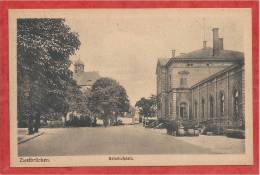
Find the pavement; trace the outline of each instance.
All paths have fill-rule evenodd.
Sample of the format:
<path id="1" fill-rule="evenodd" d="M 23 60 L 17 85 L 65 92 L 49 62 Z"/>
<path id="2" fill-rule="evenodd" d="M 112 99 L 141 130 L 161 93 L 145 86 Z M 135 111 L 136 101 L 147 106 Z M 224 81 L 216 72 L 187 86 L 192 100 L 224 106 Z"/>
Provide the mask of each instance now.
<path id="1" fill-rule="evenodd" d="M 207 148 L 219 154 L 238 154 L 245 153 L 245 140 L 243 139 L 231 138 L 224 136 L 213 136 L 201 135 L 198 137 L 176 137 L 177 140 L 184 141 L 187 143 L 188 143 L 199 146 L 205 148 Z"/>
<path id="2" fill-rule="evenodd" d="M 230 140 L 224 136 L 210 136 L 188 137 L 175 137 L 166 134 L 164 130 L 149 129 L 145 128 L 140 124 L 136 125 L 128 125 L 103 128 L 102 127 L 58 128 L 40 129 L 45 134 L 18 145 L 18 152 L 19 156 L 60 156 L 83 155 L 97 155 L 126 154 L 130 155 L 137 154 L 208 154 L 231 153 L 243 153 L 244 149 L 244 144 L 243 140 Z M 228 141 L 228 144 L 225 142 L 223 141 Z"/>
<path id="3" fill-rule="evenodd" d="M 20 144 L 28 141 L 42 135 L 43 134 L 45 133 L 42 131 L 37 132 L 39 133 L 35 133 L 31 135 L 28 134 L 28 129 L 26 128 L 19 128 L 18 131 L 18 144 Z"/>

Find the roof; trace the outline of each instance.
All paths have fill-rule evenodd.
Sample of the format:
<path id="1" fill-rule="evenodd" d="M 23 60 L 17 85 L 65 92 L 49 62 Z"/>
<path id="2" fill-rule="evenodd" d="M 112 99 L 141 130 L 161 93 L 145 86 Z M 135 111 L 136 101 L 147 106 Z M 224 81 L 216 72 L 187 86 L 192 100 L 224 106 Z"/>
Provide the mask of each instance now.
<path id="1" fill-rule="evenodd" d="M 157 62 L 156 71 L 157 74 L 158 72 L 160 66 L 166 66 L 169 61 L 171 58 L 159 58 Z"/>
<path id="2" fill-rule="evenodd" d="M 217 55 L 213 56 L 213 48 L 209 47 L 205 47 L 207 48 L 204 48 L 187 53 L 176 56 L 175 58 L 178 59 L 184 58 L 185 59 L 220 59 L 218 58 L 227 59 L 243 59 L 244 57 L 244 56 L 243 52 L 227 50 L 220 50 L 220 51 L 219 55 Z"/>
<path id="3" fill-rule="evenodd" d="M 74 73 L 74 78 L 77 82 L 78 85 L 83 86 L 92 86 L 95 82 L 96 80 L 100 78 L 100 76 L 98 72 L 97 71 L 93 71 L 91 72 L 83 72 L 75 74 Z"/>
<path id="4" fill-rule="evenodd" d="M 165 66 L 168 62 L 170 59 L 171 58 L 159 58 L 158 61 L 159 64 L 163 66 Z"/>

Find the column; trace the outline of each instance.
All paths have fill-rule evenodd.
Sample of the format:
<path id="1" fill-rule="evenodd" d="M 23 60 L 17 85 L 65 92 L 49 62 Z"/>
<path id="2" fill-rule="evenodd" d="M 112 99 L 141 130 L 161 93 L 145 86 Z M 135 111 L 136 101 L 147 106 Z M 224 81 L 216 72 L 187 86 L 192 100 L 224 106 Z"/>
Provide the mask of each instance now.
<path id="1" fill-rule="evenodd" d="M 201 108 L 200 110 L 201 106 L 200 93 L 200 86 L 198 86 L 198 92 L 199 90 L 198 95 L 198 113 L 199 115 L 197 116 L 198 118 L 199 123 L 201 119 L 201 113 L 200 112 Z"/>
<path id="2" fill-rule="evenodd" d="M 244 123 L 245 121 L 245 80 L 244 69 L 244 65 L 242 68 L 242 73 L 241 71 L 242 75 L 242 117 Z"/>
<path id="3" fill-rule="evenodd" d="M 172 115 L 173 119 L 176 119 L 177 118 L 176 113 L 176 106 L 177 108 L 176 103 L 176 94 L 174 91 L 172 94 L 173 98 L 172 96 Z"/>
<path id="4" fill-rule="evenodd" d="M 206 99 L 207 103 L 206 106 L 207 104 L 207 116 L 206 116 L 208 121 L 209 117 L 209 113 L 208 110 L 209 106 L 208 103 L 209 99 L 208 92 L 208 82 L 206 83 L 207 89 L 207 101 Z"/>
<path id="5" fill-rule="evenodd" d="M 188 121 L 190 118 L 190 106 L 188 102 Z"/>
<path id="6" fill-rule="evenodd" d="M 213 117 L 217 118 L 217 77 L 215 80 L 215 112 L 214 110 L 215 116 Z"/>
<path id="7" fill-rule="evenodd" d="M 192 95 L 191 108 L 192 106 L 191 112 L 192 118 L 194 121 L 194 100 L 193 93 L 193 89 L 191 91 Z"/>
<path id="8" fill-rule="evenodd" d="M 225 98 L 224 101 L 226 105 L 226 111 L 223 112 L 226 112 L 227 125 L 229 125 L 229 72 L 227 72 L 227 84 L 226 88 L 227 88 L 226 92 L 227 92 L 226 96 L 223 97 Z"/>

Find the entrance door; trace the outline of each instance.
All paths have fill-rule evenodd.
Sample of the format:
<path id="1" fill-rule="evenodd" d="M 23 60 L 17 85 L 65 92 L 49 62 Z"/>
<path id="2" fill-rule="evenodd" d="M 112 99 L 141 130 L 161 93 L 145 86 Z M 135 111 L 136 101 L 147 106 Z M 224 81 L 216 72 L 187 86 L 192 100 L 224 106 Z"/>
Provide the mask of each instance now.
<path id="1" fill-rule="evenodd" d="M 187 119 L 188 117 L 188 107 L 187 103 L 181 103 L 180 106 L 180 112 L 179 110 L 180 114 L 180 117 L 183 119 Z"/>

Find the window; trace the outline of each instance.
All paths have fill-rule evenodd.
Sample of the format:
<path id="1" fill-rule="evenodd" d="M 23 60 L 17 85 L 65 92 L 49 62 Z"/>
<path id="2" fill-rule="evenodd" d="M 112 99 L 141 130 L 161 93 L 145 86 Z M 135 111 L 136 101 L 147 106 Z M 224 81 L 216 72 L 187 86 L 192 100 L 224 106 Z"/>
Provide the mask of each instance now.
<path id="1" fill-rule="evenodd" d="M 210 105 L 209 103 L 210 107 L 209 105 L 210 110 L 209 108 L 210 115 L 210 118 L 213 118 L 214 114 L 213 108 L 214 106 L 214 100 L 213 96 L 210 96 L 209 101 Z"/>
<path id="2" fill-rule="evenodd" d="M 238 90 L 234 90 L 233 97 L 233 105 L 234 117 L 236 117 L 237 119 L 238 115 L 239 110 L 238 109 L 239 105 L 238 100 L 239 95 Z"/>
<path id="3" fill-rule="evenodd" d="M 197 119 L 197 109 L 198 105 L 197 101 L 195 101 L 194 106 L 194 118 Z"/>
<path id="4" fill-rule="evenodd" d="M 173 113 L 172 106 L 172 102 L 170 102 L 169 111 L 170 109 L 170 115 L 174 114 Z"/>
<path id="5" fill-rule="evenodd" d="M 224 116 L 224 104 L 225 106 L 224 102 L 225 100 L 224 93 L 221 92 L 220 95 L 220 115 L 223 116 Z"/>
<path id="6" fill-rule="evenodd" d="M 204 118 L 205 108 L 205 101 L 206 100 L 202 99 L 202 107 L 201 105 L 202 111 L 202 118 Z"/>
<path id="7" fill-rule="evenodd" d="M 180 80 L 180 85 L 181 87 L 185 87 L 187 83 L 187 78 L 185 77 L 181 77 Z"/>
<path id="8" fill-rule="evenodd" d="M 171 75 L 169 75 L 169 88 L 171 88 Z"/>
<path id="9" fill-rule="evenodd" d="M 188 86 L 187 79 L 189 72 L 187 71 L 181 71 L 180 73 L 179 71 L 180 79 L 180 87 L 182 88 L 186 88 Z"/>

